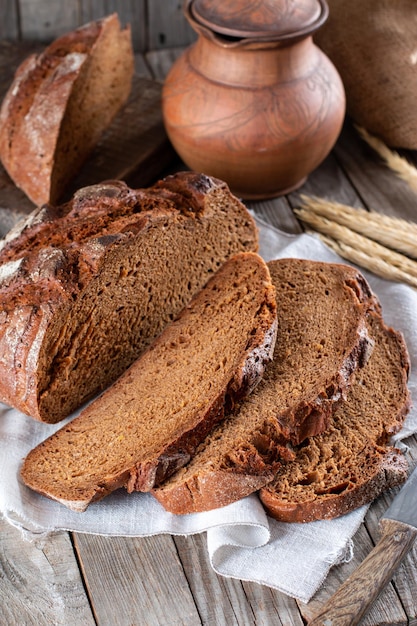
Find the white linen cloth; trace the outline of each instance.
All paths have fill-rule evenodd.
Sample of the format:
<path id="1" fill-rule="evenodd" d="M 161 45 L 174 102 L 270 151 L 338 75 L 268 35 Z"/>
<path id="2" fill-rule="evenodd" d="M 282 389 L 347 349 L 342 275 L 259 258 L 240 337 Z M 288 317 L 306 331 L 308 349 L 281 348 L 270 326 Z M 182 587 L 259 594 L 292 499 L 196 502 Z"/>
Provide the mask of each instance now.
<path id="1" fill-rule="evenodd" d="M 257 496 L 253 495 L 226 507 L 205 513 L 177 516 L 167 513 L 151 495 L 138 493 L 129 495 L 123 490 L 119 490 L 101 501 L 91 504 L 85 513 L 76 513 L 31 491 L 22 484 L 19 475 L 19 467 L 24 456 L 39 442 L 63 425 L 52 426 L 40 423 L 0 404 L 0 511 L 9 522 L 20 529 L 26 538 L 34 541 L 47 540 L 48 534 L 55 531 L 64 530 L 113 536 L 148 536 L 162 533 L 185 535 L 207 531 L 207 546 L 212 566 L 221 575 L 268 585 L 302 601 L 308 602 L 325 578 L 333 565 L 349 557 L 352 549 L 352 538 L 364 518 L 366 506 L 336 520 L 299 524 L 279 523 L 267 517 Z M 415 402 L 417 390 L 417 291 L 404 285 L 389 282 L 363 272 L 382 303 L 385 322 L 404 332 L 412 363 L 409 386 Z M 267 260 L 281 257 L 296 257 L 341 262 L 341 259 L 323 245 L 318 238 L 306 234 L 296 236 L 285 234 L 257 220 L 260 233 L 260 253 Z M 417 431 L 417 410 L 413 408 L 398 439 Z"/>

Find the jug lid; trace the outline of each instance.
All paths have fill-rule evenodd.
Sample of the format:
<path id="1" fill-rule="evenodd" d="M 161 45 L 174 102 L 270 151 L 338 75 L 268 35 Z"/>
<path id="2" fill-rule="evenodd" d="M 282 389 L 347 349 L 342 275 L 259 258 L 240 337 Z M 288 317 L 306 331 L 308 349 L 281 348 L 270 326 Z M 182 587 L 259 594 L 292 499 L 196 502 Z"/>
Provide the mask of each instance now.
<path id="1" fill-rule="evenodd" d="M 185 3 L 196 21 L 219 34 L 237 38 L 249 38 L 258 37 L 271 39 L 284 38 L 314 31 L 324 23 L 328 16 L 328 7 L 325 0 L 229 0 L 225 2 L 209 0 L 187 0 Z"/>

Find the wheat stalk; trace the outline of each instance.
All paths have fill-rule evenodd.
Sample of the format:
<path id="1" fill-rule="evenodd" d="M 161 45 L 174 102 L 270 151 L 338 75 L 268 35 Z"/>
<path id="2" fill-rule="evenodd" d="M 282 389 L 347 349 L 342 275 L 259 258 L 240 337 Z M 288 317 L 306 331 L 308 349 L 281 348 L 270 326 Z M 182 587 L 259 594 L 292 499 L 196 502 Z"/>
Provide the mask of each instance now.
<path id="1" fill-rule="evenodd" d="M 395 172 L 401 179 L 408 183 L 411 188 L 415 191 L 417 191 L 417 169 L 404 158 L 402 157 L 396 152 L 387 147 L 383 141 L 372 135 L 362 127 L 356 126 L 357 130 L 366 143 L 377 152 L 391 170 Z"/>
<path id="2" fill-rule="evenodd" d="M 351 207 L 340 203 L 327 201 L 319 198 L 302 195 L 303 207 L 307 208 L 314 213 L 332 220 L 374 240 L 390 248 L 398 251 L 413 258 L 417 258 L 417 224 L 399 218 L 395 218 L 368 211 L 364 209 Z"/>
<path id="3" fill-rule="evenodd" d="M 353 231 L 346 227 L 328 219 L 310 212 L 304 208 L 294 209 L 298 217 L 326 237 L 326 243 L 342 257 L 364 267 L 385 278 L 402 281 L 417 287 L 417 263 L 405 256 L 381 245 L 376 242 Z M 327 237 L 331 237 L 331 241 L 327 241 Z"/>
<path id="4" fill-rule="evenodd" d="M 398 268 L 381 259 L 373 257 L 344 243 L 338 242 L 325 235 L 319 234 L 320 239 L 341 257 L 348 261 L 356 264 L 364 268 L 385 279 L 406 283 L 417 288 L 417 279 L 402 271 Z"/>

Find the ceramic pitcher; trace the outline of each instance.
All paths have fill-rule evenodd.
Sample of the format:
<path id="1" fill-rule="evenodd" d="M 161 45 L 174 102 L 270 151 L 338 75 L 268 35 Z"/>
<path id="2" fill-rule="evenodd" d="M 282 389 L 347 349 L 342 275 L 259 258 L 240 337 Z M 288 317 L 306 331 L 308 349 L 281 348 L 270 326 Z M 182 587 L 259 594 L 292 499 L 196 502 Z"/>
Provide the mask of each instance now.
<path id="1" fill-rule="evenodd" d="M 255 1 L 229 0 L 225 2 L 209 0 L 185 0 L 184 11 L 190 24 L 198 34 L 198 38 L 174 64 L 164 83 L 162 99 L 163 117 L 168 136 L 177 152 L 189 168 L 217 177 L 227 182 L 234 193 L 243 198 L 265 198 L 284 194 L 302 185 L 308 175 L 323 161 L 334 145 L 340 132 L 345 113 L 345 95 L 341 80 L 333 64 L 314 43 L 311 35 L 327 20 L 328 8 L 325 0 L 259 0 Z"/>

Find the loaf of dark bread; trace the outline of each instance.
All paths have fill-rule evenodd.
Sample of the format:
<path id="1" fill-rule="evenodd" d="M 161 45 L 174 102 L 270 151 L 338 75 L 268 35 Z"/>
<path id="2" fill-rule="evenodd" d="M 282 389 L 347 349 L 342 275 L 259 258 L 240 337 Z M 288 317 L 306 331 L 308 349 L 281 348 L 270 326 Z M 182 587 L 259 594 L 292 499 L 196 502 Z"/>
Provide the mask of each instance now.
<path id="1" fill-rule="evenodd" d="M 268 513 L 279 521 L 290 522 L 306 522 L 337 517 L 375 499 L 382 491 L 402 483 L 407 478 L 407 462 L 402 453 L 389 445 L 390 436 L 399 431 L 410 406 L 410 397 L 407 385 L 409 362 L 407 350 L 401 334 L 386 326 L 379 315 L 369 315 L 369 331 L 375 343 L 373 351 L 359 378 L 350 390 L 346 399 L 335 411 L 330 427 L 325 433 L 309 439 L 296 450 L 295 460 L 279 469 L 274 480 L 260 491 L 260 497 Z"/>
<path id="2" fill-rule="evenodd" d="M 33 214 L 20 228 L 16 228 L 3 242 L 0 251 L 0 291 L 2 306 L 0 314 L 0 400 L 39 420 L 54 423 L 68 415 L 89 398 L 106 387 L 122 373 L 204 285 L 213 273 L 231 256 L 240 251 L 257 251 L 258 241 L 255 223 L 243 204 L 233 196 L 223 182 L 198 174 L 183 172 L 160 181 L 149 189 L 131 190 L 123 182 L 110 182 L 80 190 L 69 203 L 55 209 L 47 205 Z"/>
<path id="3" fill-rule="evenodd" d="M 275 295 L 266 264 L 256 253 L 239 253 L 226 262 L 173 323 L 168 326 L 141 357 L 102 395 L 88 406 L 79 416 L 28 454 L 22 469 L 22 478 L 29 487 L 76 510 L 84 510 L 90 502 L 101 498 L 118 487 L 127 486 L 128 490 L 147 491 L 189 460 L 198 444 L 231 406 L 255 387 L 273 353 L 277 329 Z"/>
<path id="4" fill-rule="evenodd" d="M 13 181 L 37 206 L 49 202 L 56 203 L 63 193 L 68 182 L 74 175 L 129 96 L 133 77 L 134 61 L 130 28 L 121 29 L 117 15 L 113 14 L 96 22 L 92 22 L 57 39 L 39 55 L 31 55 L 18 69 L 13 82 L 4 98 L 0 113 L 0 159 Z"/>
<path id="5" fill-rule="evenodd" d="M 295 455 L 292 446 L 327 429 L 335 406 L 345 397 L 356 370 L 366 362 L 371 346 L 366 327 L 366 319 L 370 310 L 379 309 L 379 305 L 362 275 L 350 266 L 295 259 L 284 259 L 268 263 L 277 295 L 278 311 L 278 333 L 273 362 L 268 367 L 262 380 L 251 396 L 229 417 L 214 429 L 200 446 L 190 463 L 152 492 L 168 511 L 181 514 L 207 510 L 229 504 L 259 489 L 272 480 L 283 461 L 291 461 Z"/>

